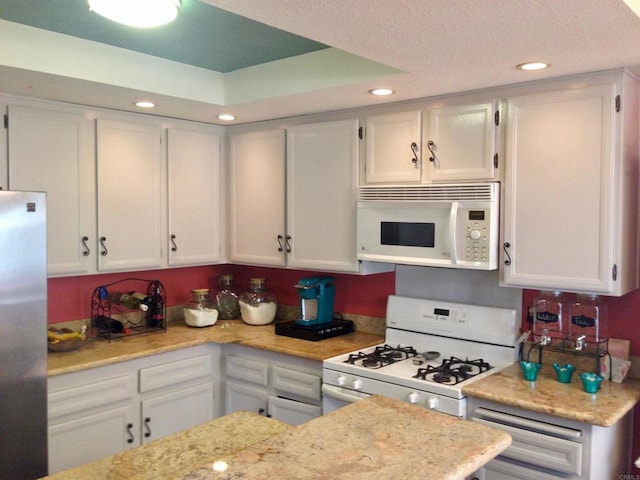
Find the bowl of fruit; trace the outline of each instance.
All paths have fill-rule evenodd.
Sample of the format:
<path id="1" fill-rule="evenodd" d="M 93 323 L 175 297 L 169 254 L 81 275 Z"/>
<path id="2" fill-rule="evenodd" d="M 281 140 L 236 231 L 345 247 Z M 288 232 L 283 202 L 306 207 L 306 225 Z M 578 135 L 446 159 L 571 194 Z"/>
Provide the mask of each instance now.
<path id="1" fill-rule="evenodd" d="M 69 328 L 61 328 L 49 327 L 47 331 L 47 343 L 49 351 L 58 352 L 63 352 L 76 350 L 82 347 L 89 338 L 87 331 L 87 326 L 83 325 L 79 332 Z"/>

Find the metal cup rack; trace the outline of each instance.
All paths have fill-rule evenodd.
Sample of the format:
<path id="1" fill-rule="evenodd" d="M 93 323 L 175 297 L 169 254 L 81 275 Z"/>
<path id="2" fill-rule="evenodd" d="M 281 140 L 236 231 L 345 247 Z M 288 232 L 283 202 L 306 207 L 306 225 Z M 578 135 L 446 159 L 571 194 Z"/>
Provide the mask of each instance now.
<path id="1" fill-rule="evenodd" d="M 152 332 L 166 332 L 167 328 L 166 313 L 166 296 L 164 287 L 159 280 L 149 280 L 133 278 L 129 278 L 99 286 L 94 289 L 91 301 L 91 317 L 92 327 L 97 333 L 97 337 L 108 340 Z M 148 311 L 133 310 L 121 305 L 115 304 L 108 300 L 108 296 L 111 291 L 126 292 L 134 291 L 145 292 L 147 296 L 152 298 L 153 302 Z"/>
<path id="2" fill-rule="evenodd" d="M 582 357 L 590 357 L 594 359 L 595 365 L 595 372 L 601 375 L 601 358 L 608 358 L 609 381 L 612 377 L 612 359 L 608 349 L 608 339 L 601 340 L 594 344 L 590 345 L 583 349 L 576 349 L 576 341 L 568 339 L 563 339 L 561 345 L 550 345 L 537 342 L 532 343 L 527 355 L 527 361 L 530 361 L 531 352 L 536 349 L 538 353 L 537 363 L 542 363 L 542 356 L 544 351 L 553 352 Z"/>

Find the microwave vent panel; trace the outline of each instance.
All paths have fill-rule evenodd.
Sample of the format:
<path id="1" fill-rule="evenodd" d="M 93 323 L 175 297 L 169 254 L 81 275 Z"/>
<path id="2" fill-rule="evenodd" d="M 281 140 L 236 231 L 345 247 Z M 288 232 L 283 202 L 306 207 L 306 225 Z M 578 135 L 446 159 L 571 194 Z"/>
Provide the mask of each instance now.
<path id="1" fill-rule="evenodd" d="M 372 186 L 359 186 L 358 201 L 386 201 L 409 202 L 413 201 L 426 202 L 444 202 L 472 200 L 496 200 L 498 183 L 490 183 L 451 184 L 398 185 Z"/>

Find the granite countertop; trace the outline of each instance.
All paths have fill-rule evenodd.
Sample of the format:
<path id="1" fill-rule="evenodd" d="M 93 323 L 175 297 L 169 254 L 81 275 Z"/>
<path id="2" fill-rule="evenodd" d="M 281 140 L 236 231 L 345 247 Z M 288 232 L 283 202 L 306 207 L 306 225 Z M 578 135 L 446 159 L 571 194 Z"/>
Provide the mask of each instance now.
<path id="1" fill-rule="evenodd" d="M 534 383 L 524 379 L 518 363 L 463 387 L 463 393 L 469 396 L 493 401 L 499 403 L 581 422 L 607 427 L 614 425 L 640 400 L 640 381 L 628 378 L 622 383 L 616 383 L 606 380 L 602 382 L 600 390 L 594 395 L 583 391 L 581 379 L 574 373 L 571 383 L 567 384 L 558 382 L 554 371 L 551 365 L 543 365 Z"/>
<path id="2" fill-rule="evenodd" d="M 119 478 L 135 479 L 178 478 L 185 480 L 225 480 L 233 478 L 267 479 L 276 478 L 318 480 L 331 478 L 349 480 L 379 478 L 397 478 L 407 480 L 461 480 L 511 445 L 511 437 L 502 431 L 381 396 L 372 396 L 296 427 L 285 426 L 279 422 L 245 412 L 239 412 L 219 418 L 207 424 L 87 465 L 56 474 L 50 478 L 57 480 Z"/>
<path id="3" fill-rule="evenodd" d="M 77 467 L 45 477 L 54 480 L 95 480 L 114 479 L 143 480 L 177 478 L 185 476 L 196 467 L 208 463 L 211 459 L 229 455 L 272 436 L 286 431 L 292 427 L 284 423 L 249 412 L 238 411 L 204 424 L 129 450 Z"/>
<path id="4" fill-rule="evenodd" d="M 199 328 L 190 327 L 180 322 L 170 323 L 166 332 L 152 333 L 116 339 L 109 342 L 102 339 L 94 339 L 78 350 L 67 352 L 50 352 L 48 356 L 48 376 L 54 376 L 111 364 L 189 347 L 208 343 L 229 344 L 237 344 L 319 361 L 338 355 L 378 344 L 384 342 L 384 336 L 370 333 L 357 331 L 353 333 L 314 342 L 276 335 L 274 324 L 262 326 L 253 326 L 245 324 L 242 320 L 218 321 L 214 326 Z"/>

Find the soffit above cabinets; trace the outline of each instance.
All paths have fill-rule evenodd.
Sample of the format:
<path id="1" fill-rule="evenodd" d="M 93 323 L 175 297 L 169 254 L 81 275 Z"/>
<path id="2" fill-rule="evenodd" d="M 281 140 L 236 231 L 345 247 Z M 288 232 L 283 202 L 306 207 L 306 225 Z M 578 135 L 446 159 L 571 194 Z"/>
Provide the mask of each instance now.
<path id="1" fill-rule="evenodd" d="M 184 0 L 180 17 L 163 31 L 132 30 L 93 16 L 84 0 L 0 0 L 0 91 L 135 112 L 133 102 L 143 96 L 158 103 L 153 114 L 217 123 L 218 113 L 233 112 L 242 123 L 400 101 L 627 66 L 640 73 L 640 20 L 622 0 L 543 0 L 443 1 L 331 0 Z M 539 72 L 521 72 L 514 66 L 530 59 L 551 62 L 552 68 Z M 381 86 L 392 88 L 397 94 L 382 99 L 372 97 L 366 91 Z"/>

